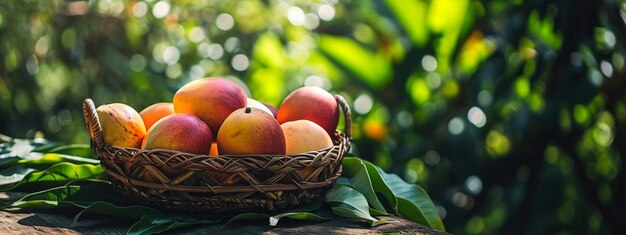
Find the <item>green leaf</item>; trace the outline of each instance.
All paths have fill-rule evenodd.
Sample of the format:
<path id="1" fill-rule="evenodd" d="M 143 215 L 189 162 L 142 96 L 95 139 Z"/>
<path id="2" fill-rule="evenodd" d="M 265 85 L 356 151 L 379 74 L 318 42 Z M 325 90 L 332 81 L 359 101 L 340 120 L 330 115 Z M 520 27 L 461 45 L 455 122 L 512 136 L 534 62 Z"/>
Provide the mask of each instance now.
<path id="1" fill-rule="evenodd" d="M 20 181 L 8 184 L 1 184 L 0 191 L 7 191 L 23 185 L 35 183 L 45 183 L 48 185 L 56 185 L 56 186 L 64 184 L 74 180 L 94 179 L 98 177 L 103 173 L 103 169 L 98 165 L 84 164 L 78 165 L 66 162 L 62 162 L 54 165 L 43 171 L 32 171 L 24 175 Z M 0 175 L 0 182 L 13 181 L 21 176 L 15 174 L 5 177 Z M 11 178 L 10 180 L 5 178 Z"/>
<path id="2" fill-rule="evenodd" d="M 415 184 L 410 184 L 404 181 L 398 176 L 394 174 L 388 174 L 376 166 L 376 169 L 386 184 L 396 196 L 398 204 L 398 212 L 401 216 L 434 229 L 445 231 L 445 228 L 438 214 L 438 212 L 433 202 L 424 190 L 419 186 Z"/>
<path id="3" fill-rule="evenodd" d="M 18 165 L 23 165 L 36 166 L 35 168 L 48 166 L 62 162 L 69 162 L 79 164 L 84 163 L 97 164 L 100 162 L 94 158 L 92 152 L 88 145 L 81 144 L 65 145 L 61 145 L 57 143 L 53 143 L 47 140 L 43 139 L 27 140 L 29 139 L 11 139 L 11 142 L 0 144 L 0 170 L 12 167 Z"/>
<path id="4" fill-rule="evenodd" d="M 370 207 L 369 210 L 370 215 L 374 216 L 389 215 L 387 212 L 382 212 Z"/>
<path id="5" fill-rule="evenodd" d="M 372 207 L 378 212 L 383 213 L 388 213 L 378 199 L 372 185 L 372 181 L 369 174 L 367 169 L 363 161 L 357 158 L 351 157 L 349 158 L 344 158 L 343 163 L 344 168 L 345 176 L 350 177 L 350 180 L 355 188 L 366 198 L 368 203 Z"/>
<path id="6" fill-rule="evenodd" d="M 342 176 L 340 176 L 334 184 L 343 185 L 349 186 L 350 187 L 354 187 L 354 186 L 351 181 L 347 178 Z"/>
<path id="7" fill-rule="evenodd" d="M 370 215 L 369 210 L 369 206 L 366 198 L 359 192 L 355 189 L 351 187 L 343 185 L 333 185 L 331 189 L 327 192 L 325 196 L 326 202 L 330 203 L 334 203 L 332 209 L 335 214 L 346 217 L 353 218 L 359 218 L 364 219 L 373 224 L 377 222 L 378 220 Z"/>
<path id="8" fill-rule="evenodd" d="M 254 212 L 245 212 L 247 213 L 242 213 L 234 216 L 221 226 L 221 228 L 222 228 L 230 224 L 230 223 L 242 220 L 256 220 L 267 219 L 271 216 L 269 215 L 264 213 Z"/>
<path id="9" fill-rule="evenodd" d="M 214 224 L 218 223 L 221 219 L 213 220 L 207 220 L 199 219 L 188 217 L 172 215 L 143 215 L 139 221 L 132 225 L 130 229 L 127 232 L 128 235 L 135 235 L 154 234 L 163 232 L 179 228 L 184 227 L 201 224 Z"/>
<path id="10" fill-rule="evenodd" d="M 389 83 L 393 77 L 393 71 L 391 67 L 391 59 L 383 53 L 370 51 L 349 38 L 326 35 L 320 35 L 319 47 L 322 53 L 326 55 L 329 59 L 353 75 L 372 88 L 381 88 Z"/>
<path id="11" fill-rule="evenodd" d="M 337 215 L 348 218 L 363 219 L 367 221 L 371 226 L 375 226 L 389 223 L 385 220 L 379 220 L 373 217 L 366 213 L 349 205 L 342 203 L 337 203 L 333 208 L 332 206 L 332 211 Z"/>
<path id="12" fill-rule="evenodd" d="M 52 165 L 57 163 L 66 162 L 78 164 L 99 164 L 99 160 L 81 157 L 62 154 L 52 153 L 44 154 L 35 152 L 31 152 L 21 156 L 12 156 L 8 157 L 0 158 L 0 169 L 6 168 L 18 165 L 39 166 L 47 166 Z"/>
<path id="13" fill-rule="evenodd" d="M 76 207 L 75 204 L 65 202 L 65 200 L 69 198 L 79 192 L 82 186 L 72 185 L 68 185 L 66 186 L 57 187 L 29 194 L 8 206 L 12 208 L 25 208 L 44 209 L 57 208 Z"/>
<path id="14" fill-rule="evenodd" d="M 2 186 L 14 184 L 22 180 L 25 176 L 34 171 L 35 171 L 35 169 L 25 166 L 21 165 L 17 165 L 1 171 L 0 172 L 0 189 Z"/>
<path id="15" fill-rule="evenodd" d="M 107 215 L 126 218 L 135 219 L 139 219 L 145 215 L 159 215 L 163 213 L 150 207 L 140 205 L 122 206 L 117 206 L 107 202 L 102 201 L 98 201 L 91 204 L 84 209 L 80 212 L 74 217 L 74 223 L 76 223 L 81 216 L 86 213 L 93 214 Z"/>
<path id="16" fill-rule="evenodd" d="M 391 189 L 385 182 L 382 177 L 378 172 L 378 167 L 367 161 L 361 160 L 365 166 L 369 174 L 374 190 L 377 194 L 381 194 L 391 206 L 393 211 L 397 212 L 398 210 L 396 195 L 394 193 Z M 351 158 L 352 157 L 347 157 L 343 159 Z"/>
<path id="17" fill-rule="evenodd" d="M 38 148 L 33 150 L 33 152 L 50 153 L 55 153 L 59 154 L 75 156 L 87 158 L 95 158 L 95 156 L 92 151 L 90 145 L 84 144 L 72 144 L 70 145 L 64 145 L 56 146 L 53 148 Z"/>
<path id="18" fill-rule="evenodd" d="M 85 208 L 91 204 L 98 201 L 115 202 L 115 203 L 123 201 L 118 194 L 112 193 L 112 189 L 110 182 L 102 181 L 89 181 L 91 182 L 76 181 L 71 184 L 44 190 L 28 194 L 5 208 L 19 208 L 40 209 L 63 208 L 72 207 Z"/>
<path id="19" fill-rule="evenodd" d="M 47 141 L 38 141 L 23 139 L 13 139 L 9 142 L 0 144 L 0 158 L 17 156 L 18 157 L 30 153 L 34 149 L 43 145 L 47 144 Z"/>
<path id="20" fill-rule="evenodd" d="M 276 226 L 279 220 L 284 217 L 292 219 L 302 220 L 319 221 L 325 221 L 330 220 L 332 219 L 332 215 L 325 214 L 322 212 L 318 213 L 306 212 L 286 212 L 288 213 L 277 214 L 279 215 L 272 216 L 269 218 L 269 222 L 270 226 Z"/>

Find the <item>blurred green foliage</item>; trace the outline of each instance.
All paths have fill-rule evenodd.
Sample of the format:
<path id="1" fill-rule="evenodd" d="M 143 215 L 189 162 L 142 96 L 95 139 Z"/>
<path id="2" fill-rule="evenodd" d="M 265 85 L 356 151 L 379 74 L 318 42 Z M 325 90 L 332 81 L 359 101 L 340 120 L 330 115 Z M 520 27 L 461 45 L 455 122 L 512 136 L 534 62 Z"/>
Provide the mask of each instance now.
<path id="1" fill-rule="evenodd" d="M 407 180 L 424 186 L 437 205 L 449 231 L 461 234 L 543 233 L 552 234 L 626 234 L 624 219 L 626 193 L 624 155 L 626 151 L 626 92 L 625 76 L 626 2 L 622 0 L 573 1 L 555 0 L 382 0 L 360 1 L 341 0 L 307 1 L 294 0 L 190 1 L 145 0 L 41 1 L 28 0 L 0 2 L 0 133 L 22 137 L 44 135 L 48 138 L 73 143 L 88 143 L 80 107 L 83 98 L 91 97 L 97 104 L 124 102 L 140 110 L 155 102 L 169 101 L 176 90 L 188 81 L 207 76 L 227 77 L 247 87 L 254 98 L 277 106 L 289 92 L 304 85 L 316 85 L 346 97 L 354 112 L 354 152 L 389 171 L 399 173 Z"/>

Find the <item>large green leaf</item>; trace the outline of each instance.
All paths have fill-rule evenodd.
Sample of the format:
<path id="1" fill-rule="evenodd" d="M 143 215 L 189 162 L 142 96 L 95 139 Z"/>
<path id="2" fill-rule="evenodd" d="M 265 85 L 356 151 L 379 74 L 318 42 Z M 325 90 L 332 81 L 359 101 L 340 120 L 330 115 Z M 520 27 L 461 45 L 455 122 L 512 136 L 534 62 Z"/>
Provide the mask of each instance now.
<path id="1" fill-rule="evenodd" d="M 107 202 L 102 201 L 98 201 L 91 204 L 84 209 L 80 212 L 74 217 L 74 223 L 76 223 L 81 216 L 86 213 L 89 214 L 94 214 L 107 215 L 126 218 L 135 219 L 139 219 L 145 215 L 158 215 L 163 214 L 157 210 L 150 207 L 140 205 L 122 206 L 117 206 Z"/>
<path id="2" fill-rule="evenodd" d="M 86 208 L 94 202 L 101 201 L 116 203 L 123 201 L 118 194 L 112 193 L 110 182 L 104 181 L 91 181 L 87 182 L 81 181 L 76 181 L 71 184 L 52 188 L 28 194 L 5 208 L 16 208 L 39 209 L 65 208 L 70 207 Z"/>
<path id="3" fill-rule="evenodd" d="M 355 165 L 363 165 L 367 171 L 370 182 L 375 194 L 379 194 L 383 196 L 386 201 L 394 212 L 398 212 L 396 195 L 394 193 L 384 181 L 382 177 L 378 172 L 378 167 L 371 163 L 367 161 L 361 159 L 352 154 L 348 154 L 343 161 L 344 166 L 344 170 L 351 170 L 350 164 L 355 166 L 354 162 L 360 163 Z M 343 177 L 340 177 L 337 181 L 337 183 L 344 184 L 354 187 L 352 181 L 348 180 L 342 180 Z M 381 200 L 379 197 L 379 201 Z"/>
<path id="4" fill-rule="evenodd" d="M 94 159 L 91 150 L 88 145 L 81 144 L 63 145 L 43 139 L 27 140 L 29 139 L 11 139 L 10 142 L 0 143 L 0 170 L 6 169 L 15 166 L 20 165 L 24 166 L 26 165 L 31 166 L 36 169 L 42 169 L 42 167 L 47 167 L 60 162 L 69 162 L 79 164 L 85 163 L 94 164 L 99 164 L 98 160 Z"/>
<path id="5" fill-rule="evenodd" d="M 369 174 L 367 169 L 363 161 L 357 158 L 351 157 L 346 157 L 343 161 L 344 171 L 344 175 L 350 178 L 353 186 L 366 198 L 368 203 L 372 207 L 378 212 L 382 213 L 386 213 L 386 210 L 378 199 L 376 194 L 372 185 L 372 181 Z"/>
<path id="6" fill-rule="evenodd" d="M 0 176 L 0 183 L 5 182 L 8 184 L 0 184 L 0 191 L 7 191 L 23 185 L 35 183 L 45 183 L 49 186 L 58 186 L 74 180 L 79 180 L 94 179 L 98 177 L 104 172 L 100 165 L 82 164 L 78 165 L 67 162 L 63 162 L 54 165 L 43 171 L 34 171 L 22 170 L 28 174 L 13 174 L 9 176 Z M 16 182 L 10 182 L 15 180 L 21 176 L 24 178 Z"/>
<path id="7" fill-rule="evenodd" d="M 325 197 L 326 203 L 331 203 L 332 209 L 335 214 L 345 217 L 363 219 L 367 220 L 370 224 L 375 225 L 379 224 L 379 220 L 371 216 L 369 212 L 369 206 L 366 198 L 359 192 L 355 189 L 351 187 L 344 185 L 333 185 L 331 189 L 326 193 Z"/>
<path id="8" fill-rule="evenodd" d="M 398 211 L 398 205 L 396 196 L 389 186 L 385 183 L 382 177 L 378 172 L 378 167 L 369 162 L 361 160 L 365 166 L 370 176 L 371 182 L 376 193 L 382 195 L 386 200 L 389 205 L 390 205 L 392 210 L 396 212 Z"/>
<path id="9" fill-rule="evenodd" d="M 3 186 L 15 184 L 21 181 L 25 176 L 34 171 L 36 171 L 36 169 L 21 165 L 17 165 L 0 171 L 0 188 L 4 187 Z"/>
<path id="10" fill-rule="evenodd" d="M 348 38 L 326 35 L 320 35 L 319 47 L 323 54 L 324 54 L 332 61 L 372 88 L 381 88 L 390 82 L 393 77 L 393 71 L 391 67 L 391 60 L 388 56 L 381 52 L 377 52 L 371 51 L 360 45 L 353 40 Z"/>
<path id="11" fill-rule="evenodd" d="M 419 186 L 414 184 L 410 184 L 401 179 L 398 175 L 385 173 L 381 168 L 375 167 L 384 182 L 396 196 L 398 204 L 398 212 L 401 216 L 434 229 L 445 231 L 445 228 L 434 204 L 425 191 Z"/>
<path id="12" fill-rule="evenodd" d="M 51 153 L 44 154 L 36 152 L 32 152 L 19 156 L 7 156 L 3 158 L 0 158 L 0 169 L 3 169 L 18 165 L 39 166 L 49 166 L 57 163 L 66 162 L 78 164 L 86 163 L 89 164 L 99 164 L 99 160 L 63 154 Z"/>
<path id="13" fill-rule="evenodd" d="M 371 185 L 376 196 L 381 195 L 390 205 L 395 212 L 404 217 L 421 224 L 440 230 L 445 230 L 436 208 L 426 192 L 420 186 L 413 184 L 409 184 L 396 175 L 386 173 L 380 168 L 370 163 L 352 155 L 344 157 L 344 169 L 348 172 L 354 171 L 356 166 L 362 167 L 367 171 Z M 351 186 L 359 189 L 359 192 L 369 192 L 369 188 L 357 187 L 357 178 L 353 177 L 350 181 L 351 185 L 344 181 L 342 184 Z M 376 208 L 370 208 L 370 215 L 377 215 L 382 212 L 376 210 Z"/>
<path id="14" fill-rule="evenodd" d="M 42 191 L 29 194 L 8 206 L 12 208 L 21 208 L 40 209 L 61 208 L 72 207 L 76 207 L 76 204 L 70 203 L 66 201 L 81 190 L 81 186 L 75 185 L 68 185 L 44 190 Z"/>
<path id="15" fill-rule="evenodd" d="M 175 229 L 194 225 L 203 224 L 215 224 L 219 222 L 219 219 L 215 220 L 198 219 L 184 216 L 170 215 L 143 215 L 139 221 L 132 225 L 130 229 L 127 231 L 127 235 L 135 235 L 154 234 L 163 232 Z"/>
<path id="16" fill-rule="evenodd" d="M 33 150 L 40 147 L 45 146 L 50 144 L 50 142 L 46 140 L 42 139 L 33 140 L 23 139 L 17 139 L 13 138 L 8 142 L 0 143 L 0 159 L 5 157 L 16 156 L 21 156 L 31 152 Z"/>
<path id="17" fill-rule="evenodd" d="M 55 146 L 52 148 L 44 148 L 47 146 L 43 146 L 32 150 L 33 152 L 50 153 L 54 153 L 74 156 L 88 158 L 95 158 L 95 156 L 92 151 L 90 146 L 86 144 L 72 144 L 68 145 L 61 145 Z"/>

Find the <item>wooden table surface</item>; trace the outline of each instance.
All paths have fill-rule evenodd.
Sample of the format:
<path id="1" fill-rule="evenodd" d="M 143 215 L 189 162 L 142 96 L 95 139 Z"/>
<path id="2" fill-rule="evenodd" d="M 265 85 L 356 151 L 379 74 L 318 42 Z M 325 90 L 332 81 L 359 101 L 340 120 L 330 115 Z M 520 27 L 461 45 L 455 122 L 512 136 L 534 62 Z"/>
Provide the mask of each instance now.
<path id="1" fill-rule="evenodd" d="M 221 225 L 200 225 L 174 230 L 168 234 L 207 234 L 211 233 L 230 234 L 357 234 L 361 235 L 368 234 L 406 233 L 411 234 L 448 234 L 428 229 L 423 226 L 399 217 L 384 216 L 378 218 L 394 222 L 389 224 L 381 225 L 371 228 L 365 222 L 338 217 L 330 221 L 322 222 L 289 220 L 280 222 L 274 227 L 268 225 L 268 221 L 240 221 L 220 229 Z M 11 210 L 0 211 L 0 234 L 125 234 L 133 223 L 128 220 L 113 217 L 97 215 L 84 215 L 77 223 L 73 225 L 73 216 L 78 212 L 74 210 L 32 211 L 11 209 Z M 0 202 L 9 200 L 16 197 L 16 193 L 0 193 Z"/>

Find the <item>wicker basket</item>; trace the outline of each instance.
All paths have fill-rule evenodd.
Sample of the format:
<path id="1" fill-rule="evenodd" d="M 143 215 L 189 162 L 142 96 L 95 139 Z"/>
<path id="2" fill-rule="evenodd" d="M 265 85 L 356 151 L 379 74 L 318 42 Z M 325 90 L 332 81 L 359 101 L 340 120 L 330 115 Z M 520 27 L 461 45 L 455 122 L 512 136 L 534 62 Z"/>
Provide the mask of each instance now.
<path id="1" fill-rule="evenodd" d="M 102 131 L 93 101 L 87 98 L 83 103 L 83 111 L 91 139 L 92 148 L 101 161 L 101 166 L 110 177 L 115 190 L 134 202 L 185 212 L 208 211 L 215 213 L 232 213 L 246 211 L 273 211 L 302 206 L 321 196 L 326 188 L 336 181 L 342 171 L 341 160 L 350 147 L 351 131 L 351 112 L 345 100 L 340 95 L 335 97 L 345 116 L 345 134 L 337 130 L 333 138 L 334 146 L 326 149 L 288 156 L 260 154 L 231 156 L 225 155 L 214 157 L 163 149 L 145 150 L 106 145 L 103 140 Z M 297 172 L 304 169 L 313 172 L 304 180 Z M 147 181 L 141 176 L 149 172 L 153 180 Z"/>

